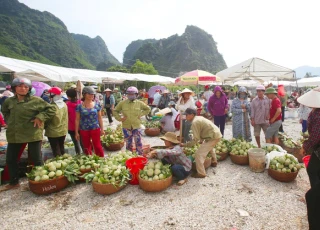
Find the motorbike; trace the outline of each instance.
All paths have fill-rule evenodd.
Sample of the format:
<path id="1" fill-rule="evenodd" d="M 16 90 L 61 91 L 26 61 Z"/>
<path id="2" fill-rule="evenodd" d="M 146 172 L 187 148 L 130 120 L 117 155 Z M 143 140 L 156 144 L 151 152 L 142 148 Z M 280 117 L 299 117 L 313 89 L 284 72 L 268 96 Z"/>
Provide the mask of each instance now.
<path id="1" fill-rule="evenodd" d="M 156 116 L 154 115 L 160 111 L 160 109 L 155 105 L 151 105 L 153 104 L 149 105 L 150 109 L 150 110 L 149 114 L 145 115 L 146 120 L 148 121 L 152 121 L 153 117 L 154 116 Z"/>

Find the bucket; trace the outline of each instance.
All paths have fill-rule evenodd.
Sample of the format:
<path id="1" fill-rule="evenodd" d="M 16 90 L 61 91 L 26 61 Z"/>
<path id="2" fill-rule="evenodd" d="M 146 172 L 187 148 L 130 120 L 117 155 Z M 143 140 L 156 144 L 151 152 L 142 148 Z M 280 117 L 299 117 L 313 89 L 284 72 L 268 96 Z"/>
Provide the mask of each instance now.
<path id="1" fill-rule="evenodd" d="M 126 162 L 126 165 L 128 169 L 129 169 L 132 176 L 131 180 L 128 182 L 133 185 L 138 185 L 139 183 L 138 177 L 139 175 L 139 171 L 144 168 L 144 167 L 148 161 L 148 159 L 144 157 L 135 157 L 130 159 L 129 158 Z"/>
<path id="2" fill-rule="evenodd" d="M 308 155 L 302 158 L 302 159 L 304 163 L 306 168 L 307 168 L 310 160 L 311 155 Z"/>
<path id="3" fill-rule="evenodd" d="M 265 152 L 263 149 L 259 148 L 253 148 L 248 150 L 249 160 L 249 164 L 251 171 L 256 172 L 263 172 L 265 168 Z"/>

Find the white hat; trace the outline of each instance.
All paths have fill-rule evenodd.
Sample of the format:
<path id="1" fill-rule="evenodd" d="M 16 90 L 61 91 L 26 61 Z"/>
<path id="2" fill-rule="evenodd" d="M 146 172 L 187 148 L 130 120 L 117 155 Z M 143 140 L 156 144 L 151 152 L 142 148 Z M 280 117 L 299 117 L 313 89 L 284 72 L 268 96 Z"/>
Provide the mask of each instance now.
<path id="1" fill-rule="evenodd" d="M 168 95 L 169 91 L 167 90 L 165 90 L 161 93 L 163 94 L 167 93 Z"/>
<path id="2" fill-rule="evenodd" d="M 187 88 L 186 88 L 181 92 L 180 91 L 179 96 L 184 93 L 191 93 L 193 97 L 195 95 L 194 92 Z"/>
<path id="3" fill-rule="evenodd" d="M 165 108 L 161 110 L 158 112 L 162 115 L 164 115 L 173 111 L 169 108 Z"/>
<path id="4" fill-rule="evenodd" d="M 108 88 L 103 92 L 112 92 L 112 90 Z"/>
<path id="5" fill-rule="evenodd" d="M 308 107 L 315 108 L 320 108 L 320 87 L 316 87 L 298 98 L 297 100 L 299 103 Z"/>

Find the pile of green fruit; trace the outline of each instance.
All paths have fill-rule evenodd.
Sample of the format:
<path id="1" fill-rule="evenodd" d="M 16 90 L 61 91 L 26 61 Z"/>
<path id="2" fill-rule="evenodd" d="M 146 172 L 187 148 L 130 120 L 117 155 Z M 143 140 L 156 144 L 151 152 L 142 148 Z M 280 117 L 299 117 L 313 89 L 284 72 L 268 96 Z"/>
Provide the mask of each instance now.
<path id="1" fill-rule="evenodd" d="M 144 123 L 143 121 L 143 125 L 146 127 L 144 128 L 159 128 L 161 127 L 161 123 L 158 121 L 146 121 Z"/>
<path id="2" fill-rule="evenodd" d="M 120 126 L 119 124 L 115 130 L 110 129 L 106 130 L 106 134 L 107 135 L 101 136 L 101 142 L 107 146 L 109 146 L 109 144 L 114 144 L 123 143 L 124 141 L 124 137 L 121 124 Z"/>
<path id="3" fill-rule="evenodd" d="M 195 154 L 198 149 L 200 145 L 201 144 L 197 144 L 191 147 L 184 147 L 184 153 L 187 155 L 185 156 L 192 157 L 193 159 L 195 158 Z"/>
<path id="4" fill-rule="evenodd" d="M 229 151 L 229 146 L 230 144 L 228 140 L 222 139 L 221 139 L 214 148 L 216 154 L 228 153 L 230 150 Z"/>
<path id="5" fill-rule="evenodd" d="M 122 186 L 126 184 L 130 178 L 130 174 L 125 165 L 126 160 L 136 156 L 129 151 L 120 152 L 111 155 L 107 158 L 102 158 L 95 156 L 95 162 L 88 160 L 89 166 L 93 164 L 93 168 L 92 168 L 91 172 L 86 173 L 82 176 L 86 181 L 87 183 L 91 181 L 104 184 L 112 184 L 116 186 Z"/>
<path id="6" fill-rule="evenodd" d="M 102 184 L 112 184 L 120 187 L 124 185 L 128 182 L 130 178 L 130 174 L 128 169 L 124 166 L 122 164 L 118 164 L 115 162 L 111 163 L 113 164 L 104 164 L 99 166 L 93 174 L 89 174 L 91 178 L 93 175 L 92 181 L 95 182 Z M 88 179 L 88 173 L 84 178 Z"/>
<path id="7" fill-rule="evenodd" d="M 91 170 L 96 169 L 100 167 L 100 164 L 104 162 L 104 158 L 102 158 L 96 155 L 80 155 L 75 157 L 79 166 L 80 170 Z"/>
<path id="8" fill-rule="evenodd" d="M 32 168 L 31 172 L 26 174 L 28 179 L 30 180 L 37 181 L 45 181 L 53 179 L 65 175 L 69 181 L 74 183 L 78 178 L 79 173 L 80 175 L 79 167 L 76 162 L 70 155 L 66 154 L 62 155 L 64 156 L 59 156 L 55 158 L 49 160 L 42 166 L 37 166 Z"/>
<path id="9" fill-rule="evenodd" d="M 142 169 L 144 170 L 140 170 L 140 178 L 145 179 L 143 180 L 153 181 L 162 180 L 167 178 L 171 176 L 172 175 L 170 167 L 170 165 L 163 165 L 161 161 L 157 161 L 155 162 L 150 162 Z"/>
<path id="10" fill-rule="evenodd" d="M 270 169 L 276 170 L 279 172 L 286 173 L 297 172 L 300 168 L 304 167 L 303 166 L 299 164 L 299 163 L 293 156 L 289 154 L 285 154 L 284 156 L 277 156 L 270 160 Z"/>
<path id="11" fill-rule="evenodd" d="M 283 143 L 285 147 L 292 148 L 296 148 L 297 146 L 293 143 L 293 139 L 291 138 L 283 138 Z"/>
<path id="12" fill-rule="evenodd" d="M 248 154 L 248 150 L 252 148 L 256 148 L 253 144 L 242 139 L 237 139 L 233 138 L 231 141 L 231 150 L 230 154 L 235 155 L 247 156 Z"/>
<path id="13" fill-rule="evenodd" d="M 278 151 L 279 153 L 280 150 L 277 146 L 273 145 L 268 145 L 270 146 L 265 146 L 261 148 L 263 149 L 267 152 L 265 153 L 269 153 L 273 151 Z"/>

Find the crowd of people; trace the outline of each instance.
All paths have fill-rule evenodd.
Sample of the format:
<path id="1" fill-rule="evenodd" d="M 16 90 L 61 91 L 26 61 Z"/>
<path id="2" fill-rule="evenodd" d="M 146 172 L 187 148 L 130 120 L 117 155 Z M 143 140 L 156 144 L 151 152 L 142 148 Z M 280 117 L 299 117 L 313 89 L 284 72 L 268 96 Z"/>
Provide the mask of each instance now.
<path id="1" fill-rule="evenodd" d="M 190 175 L 196 178 L 203 178 L 207 176 L 203 164 L 209 152 L 212 157 L 211 166 L 217 167 L 217 158 L 213 148 L 224 135 L 226 119 L 232 112 L 232 133 L 234 138 L 241 138 L 247 141 L 251 141 L 251 126 L 258 147 L 261 147 L 260 134 L 263 130 L 267 143 L 279 143 L 278 133 L 283 131 L 283 120 L 288 97 L 283 86 L 274 87 L 270 86 L 266 88 L 262 85 L 256 86 L 256 96 L 248 100 L 249 93 L 245 87 L 240 87 L 235 93 L 231 90 L 226 93 L 224 87 L 216 86 L 211 90 L 209 86 L 205 86 L 205 90 L 201 97 L 194 98 L 195 93 L 187 88 L 178 93 L 178 99 L 174 99 L 168 90 L 156 90 L 152 101 L 145 90 L 140 91 L 135 87 L 129 87 L 121 94 L 117 88 L 104 90 L 103 95 L 97 92 L 90 86 L 85 86 L 82 90 L 81 99 L 77 97 L 78 93 L 75 84 L 65 91 L 56 86 L 44 91 L 40 98 L 36 96 L 30 80 L 23 78 L 15 78 L 7 88 L 0 100 L 2 114 L 0 118 L 0 125 L 6 128 L 6 136 L 8 144 L 6 161 L 11 179 L 8 185 L 2 186 L 1 191 L 19 187 L 18 163 L 21 153 L 27 145 L 34 166 L 42 165 L 41 148 L 43 136 L 47 137 L 54 156 L 65 154 L 64 144 L 67 133 L 71 136 L 76 153 L 94 154 L 104 158 L 104 153 L 99 136 L 104 135 L 104 127 L 102 117 L 106 114 L 110 126 L 113 124 L 113 118 L 121 122 L 127 150 L 133 150 L 134 142 L 137 154 L 142 155 L 141 118 L 150 112 L 150 107 L 154 106 L 160 109 L 163 136 L 161 137 L 167 148 L 151 151 L 147 157 L 156 157 L 162 160 L 164 164 L 170 163 L 173 175 L 178 179 L 178 185 L 183 185 L 191 173 L 191 161 L 183 152 L 183 148 L 197 144 L 201 145 L 195 153 L 196 173 Z M 307 171 L 309 176 L 311 188 L 306 195 L 309 221 L 310 225 L 319 227 L 316 213 L 320 212 L 320 198 L 319 194 L 320 188 L 320 128 L 320 103 L 320 87 L 312 90 L 307 90 L 304 95 L 297 96 L 297 101 L 300 105 L 299 116 L 303 132 L 309 131 L 310 138 L 305 141 L 301 150 L 301 155 L 312 154 Z M 183 134 L 180 142 L 176 132 L 179 128 Z M 207 119 L 199 114 L 209 113 L 213 119 Z"/>

